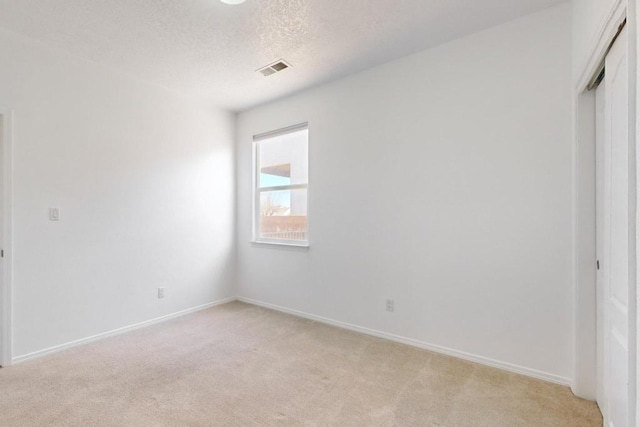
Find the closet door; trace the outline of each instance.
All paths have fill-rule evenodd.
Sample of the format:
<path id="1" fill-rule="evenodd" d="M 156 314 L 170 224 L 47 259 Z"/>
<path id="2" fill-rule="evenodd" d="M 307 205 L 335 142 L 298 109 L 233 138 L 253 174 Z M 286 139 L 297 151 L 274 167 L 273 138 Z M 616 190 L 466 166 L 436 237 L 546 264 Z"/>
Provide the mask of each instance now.
<path id="1" fill-rule="evenodd" d="M 612 427 L 629 427 L 629 339 L 630 243 L 629 225 L 631 220 L 629 199 L 630 167 L 628 129 L 628 98 L 627 31 L 623 30 L 614 44 L 606 59 L 604 89 L 605 98 L 604 127 L 602 149 L 603 219 L 601 271 L 599 275 L 602 301 L 598 301 L 603 310 L 602 328 L 603 362 L 602 371 L 604 387 L 601 405 L 605 416 L 605 425 Z"/>

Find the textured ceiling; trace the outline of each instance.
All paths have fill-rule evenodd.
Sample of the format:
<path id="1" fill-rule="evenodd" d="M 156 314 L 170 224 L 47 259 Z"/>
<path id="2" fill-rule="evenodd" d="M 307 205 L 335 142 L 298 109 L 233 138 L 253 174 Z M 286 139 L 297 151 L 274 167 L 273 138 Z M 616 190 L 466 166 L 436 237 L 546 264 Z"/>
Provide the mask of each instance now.
<path id="1" fill-rule="evenodd" d="M 248 0 L 243 5 L 231 6 L 216 0 L 0 0 L 0 26 L 38 40 L 55 48 L 89 59 L 175 90 L 210 100 L 215 105 L 237 111 L 400 57 L 559 3 L 564 0 Z M 287 60 L 294 67 L 265 78 L 255 70 L 280 58 Z"/>

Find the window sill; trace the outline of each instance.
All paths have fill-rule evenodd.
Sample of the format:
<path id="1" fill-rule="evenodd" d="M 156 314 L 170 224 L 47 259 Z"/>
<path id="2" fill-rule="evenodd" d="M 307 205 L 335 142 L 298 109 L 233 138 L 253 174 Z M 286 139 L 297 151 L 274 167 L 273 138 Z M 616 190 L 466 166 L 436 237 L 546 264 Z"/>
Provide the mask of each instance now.
<path id="1" fill-rule="evenodd" d="M 301 243 L 278 242 L 262 241 L 252 240 L 250 242 L 252 246 L 256 246 L 279 247 L 296 249 L 305 250 L 309 249 L 309 242 Z"/>

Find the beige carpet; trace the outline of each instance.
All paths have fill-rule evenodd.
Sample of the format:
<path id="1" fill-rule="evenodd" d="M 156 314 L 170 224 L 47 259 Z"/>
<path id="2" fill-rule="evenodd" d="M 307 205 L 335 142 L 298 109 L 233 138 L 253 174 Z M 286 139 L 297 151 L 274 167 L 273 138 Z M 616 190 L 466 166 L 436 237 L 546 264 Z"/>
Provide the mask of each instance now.
<path id="1" fill-rule="evenodd" d="M 344 330 L 241 303 L 234 302 L 151 327 L 0 370 L 0 426 L 179 426 L 229 425 L 236 426 L 276 425 L 361 426 L 602 426 L 602 420 L 595 404 L 574 397 L 567 388 Z"/>

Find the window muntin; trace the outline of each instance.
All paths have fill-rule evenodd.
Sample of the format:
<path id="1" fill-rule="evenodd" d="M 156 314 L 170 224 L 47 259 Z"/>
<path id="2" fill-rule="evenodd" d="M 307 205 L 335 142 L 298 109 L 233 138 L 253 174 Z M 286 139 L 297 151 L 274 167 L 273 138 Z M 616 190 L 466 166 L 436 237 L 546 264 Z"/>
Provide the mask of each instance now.
<path id="1" fill-rule="evenodd" d="M 308 244 L 308 223 L 307 219 L 308 197 L 308 128 L 306 124 L 254 137 L 255 172 L 254 189 L 254 241 L 261 242 L 300 245 L 304 246 Z"/>

